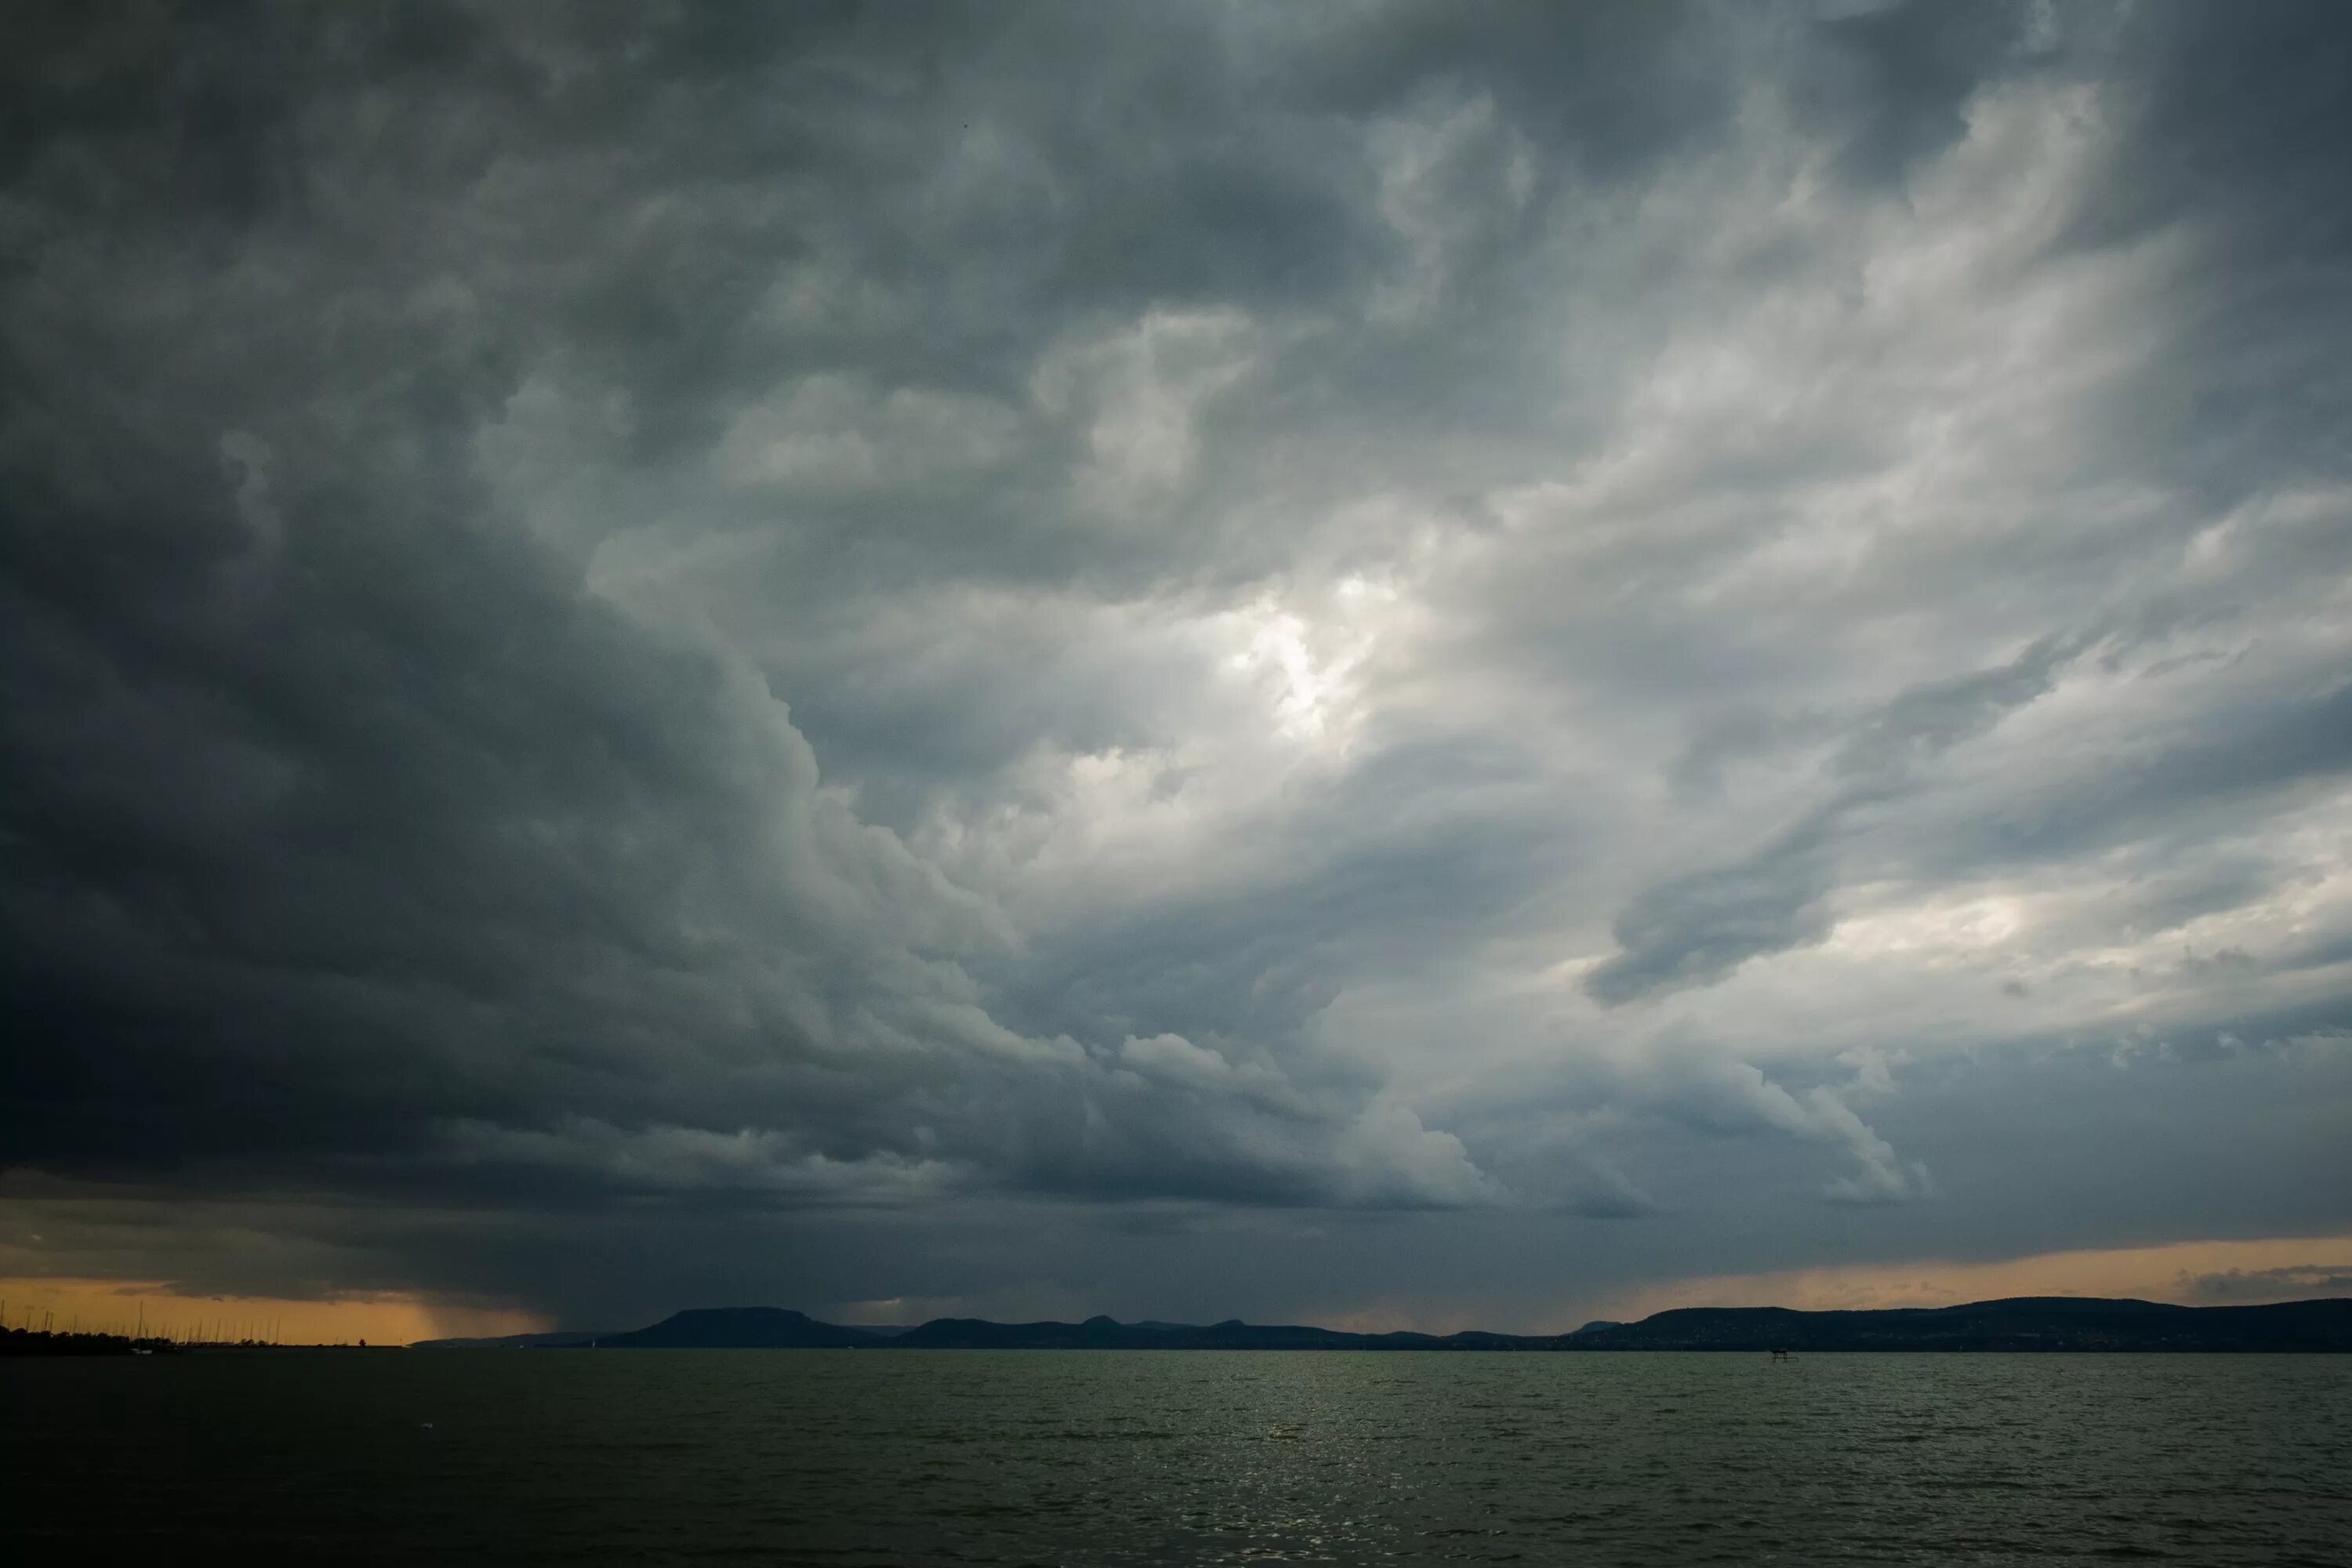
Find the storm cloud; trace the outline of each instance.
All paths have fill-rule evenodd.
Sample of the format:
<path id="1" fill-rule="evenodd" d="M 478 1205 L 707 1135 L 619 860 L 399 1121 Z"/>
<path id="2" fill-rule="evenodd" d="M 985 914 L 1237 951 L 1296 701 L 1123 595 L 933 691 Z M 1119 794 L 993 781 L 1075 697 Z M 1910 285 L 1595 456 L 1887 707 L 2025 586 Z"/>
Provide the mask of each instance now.
<path id="1" fill-rule="evenodd" d="M 2352 25 L 2331 5 L 1853 4 L 1776 5 L 23 6 L 0 24 L 0 1275 L 151 1278 L 257 1294 L 405 1289 L 593 1321 L 739 1296 L 814 1309 L 874 1300 L 1535 1322 L 1616 1282 L 1850 1261 L 2344 1232 L 2352 1209 Z M 2279 1281 L 2213 1276 L 2195 1291 L 2239 1300 Z"/>

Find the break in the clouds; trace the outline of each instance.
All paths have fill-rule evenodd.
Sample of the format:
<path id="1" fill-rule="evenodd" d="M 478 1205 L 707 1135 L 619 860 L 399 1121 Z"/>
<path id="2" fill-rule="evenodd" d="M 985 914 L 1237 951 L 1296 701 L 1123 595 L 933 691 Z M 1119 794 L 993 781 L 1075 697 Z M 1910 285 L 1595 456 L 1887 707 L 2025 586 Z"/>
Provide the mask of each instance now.
<path id="1" fill-rule="evenodd" d="M 2352 1220 L 2352 22 L 2332 5 L 1198 5 L 15 6 L 0 50 L 0 970 L 10 1023 L 0 1061 L 0 1274 L 157 1279 L 255 1295 L 402 1289 L 596 1320 L 719 1298 L 1536 1320 L 1628 1280 L 2242 1237 L 2333 1236 Z M 2205 1279 L 2216 1300 L 2310 1281 Z"/>

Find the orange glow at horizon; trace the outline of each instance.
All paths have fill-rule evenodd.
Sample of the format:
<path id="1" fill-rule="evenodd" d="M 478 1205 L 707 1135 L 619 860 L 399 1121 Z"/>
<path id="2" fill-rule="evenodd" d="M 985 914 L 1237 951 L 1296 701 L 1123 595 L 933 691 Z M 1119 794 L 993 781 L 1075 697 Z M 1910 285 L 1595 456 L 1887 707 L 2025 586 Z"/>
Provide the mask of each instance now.
<path id="1" fill-rule="evenodd" d="M 187 1294 L 166 1282 L 63 1278 L 0 1279 L 0 1319 L 8 1326 L 132 1334 L 142 1321 L 150 1336 L 232 1341 L 251 1338 L 289 1344 L 404 1344 L 421 1339 L 491 1336 L 544 1331 L 554 1326 L 544 1315 L 518 1310 L 454 1306 L 433 1302 L 413 1292 L 381 1292 L 324 1300 Z"/>

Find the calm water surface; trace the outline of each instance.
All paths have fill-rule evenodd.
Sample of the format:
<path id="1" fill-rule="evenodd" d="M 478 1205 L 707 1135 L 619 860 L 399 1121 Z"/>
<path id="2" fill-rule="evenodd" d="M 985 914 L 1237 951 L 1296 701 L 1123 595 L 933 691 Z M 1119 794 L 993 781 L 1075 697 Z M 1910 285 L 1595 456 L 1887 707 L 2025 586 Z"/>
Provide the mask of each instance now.
<path id="1" fill-rule="evenodd" d="M 207 1547 L 250 1560 L 894 1563 L 2011 1563 L 2126 1559 L 2339 1565 L 2352 1561 L 2352 1357 L 1816 1355 L 1784 1364 L 1733 1354 L 1437 1354 L 1336 1352 L 373 1352 L 0 1363 L 0 1561 L 58 1562 Z"/>

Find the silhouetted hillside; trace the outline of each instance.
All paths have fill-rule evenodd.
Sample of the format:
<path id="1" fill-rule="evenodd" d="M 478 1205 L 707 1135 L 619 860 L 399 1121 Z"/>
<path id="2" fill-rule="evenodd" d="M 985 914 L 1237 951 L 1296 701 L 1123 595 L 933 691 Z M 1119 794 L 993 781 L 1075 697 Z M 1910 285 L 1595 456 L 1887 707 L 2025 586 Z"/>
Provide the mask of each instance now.
<path id="1" fill-rule="evenodd" d="M 821 1322 L 795 1310 L 770 1308 L 686 1310 L 645 1329 L 596 1338 L 593 1348 L 841 1348 L 874 1345 L 888 1342 L 866 1331 Z"/>
<path id="2" fill-rule="evenodd" d="M 2253 1306 L 2187 1307 L 2136 1300 L 2071 1298 L 2019 1298 L 1941 1308 L 1808 1312 L 1778 1308 L 1685 1309 L 1658 1313 L 1638 1322 L 1578 1334 L 1575 1348 L 1597 1350 L 1722 1350 L 2185 1351 L 2215 1352 L 2352 1351 L 2352 1300 L 2340 1299 Z"/>
<path id="3" fill-rule="evenodd" d="M 1050 1321 L 1007 1325 L 977 1319 L 938 1320 L 906 1331 L 891 1342 L 899 1348 L 1021 1349 L 1211 1349 L 1252 1350 L 1302 1349 L 1525 1350 L 1551 1348 L 1551 1337 L 1511 1336 L 1474 1331 L 1444 1336 L 1409 1332 L 1366 1334 L 1300 1325 L 1250 1325 L 1234 1319 L 1206 1327 L 1157 1322 L 1122 1324 L 1106 1316 L 1097 1316 L 1076 1324 Z"/>
<path id="4" fill-rule="evenodd" d="M 593 1331 L 532 1333 L 481 1338 L 451 1338 L 415 1342 L 410 1348 L 424 1349 L 469 1349 L 563 1348 L 584 1344 L 593 1340 L 614 1336 Z"/>
<path id="5" fill-rule="evenodd" d="M 1411 1332 L 1367 1334 L 1301 1325 L 1124 1323 L 1101 1315 L 1076 1323 L 1051 1321 L 1008 1324 L 976 1319 L 940 1319 L 907 1330 L 871 1330 L 824 1323 L 787 1309 L 751 1308 L 686 1310 L 648 1328 L 595 1339 L 593 1348 L 1129 1349 L 1519 1351 L 1596 1352 L 1653 1350 L 1790 1351 L 2352 1352 L 2352 1300 L 2339 1299 L 2266 1305 L 2193 1308 L 2132 1300 L 2071 1298 L 2021 1298 L 1942 1308 L 1812 1312 L 1779 1308 L 1681 1308 L 1631 1323 L 1597 1321 L 1566 1335 L 1511 1335 L 1472 1331 L 1440 1336 Z"/>

